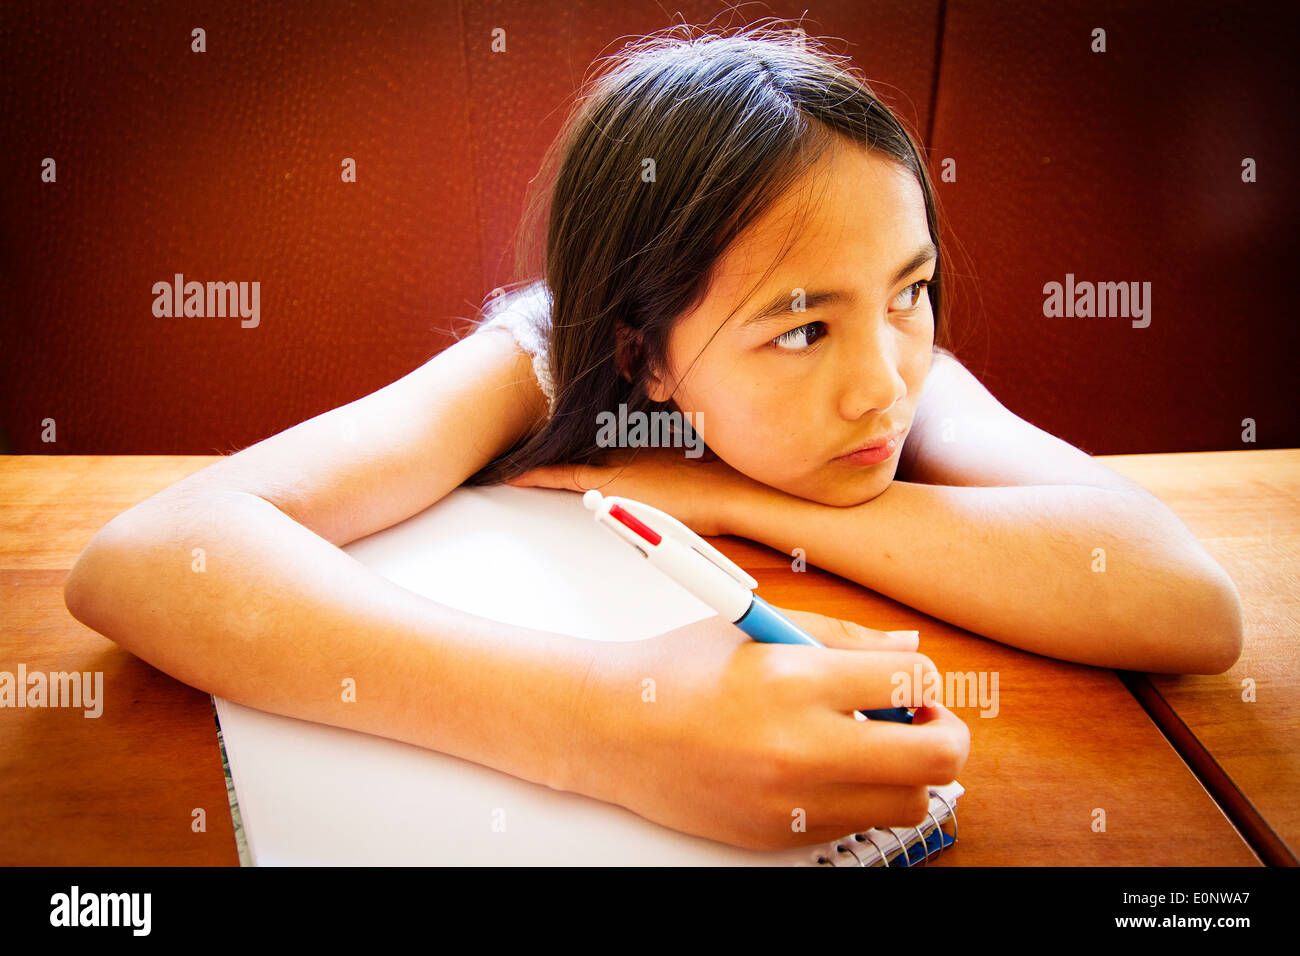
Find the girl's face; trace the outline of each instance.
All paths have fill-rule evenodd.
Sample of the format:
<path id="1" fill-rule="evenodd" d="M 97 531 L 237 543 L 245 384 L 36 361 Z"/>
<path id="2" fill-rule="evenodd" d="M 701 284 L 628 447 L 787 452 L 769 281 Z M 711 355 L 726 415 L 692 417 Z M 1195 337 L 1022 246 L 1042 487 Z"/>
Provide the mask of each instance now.
<path id="1" fill-rule="evenodd" d="M 702 303 L 677 321 L 668 342 L 669 377 L 652 379 L 650 396 L 691 414 L 692 424 L 716 456 L 749 477 L 790 494 L 836 507 L 858 504 L 880 495 L 893 479 L 932 358 L 934 319 L 924 282 L 933 278 L 936 261 L 928 229 L 922 190 L 914 176 L 893 161 L 856 146 L 838 144 L 763 217 L 755 221 L 722 257 Z M 855 464 L 839 457 L 901 429 L 904 433 L 890 456 L 874 465 Z M 791 249 L 760 287 L 755 285 L 788 244 Z"/>

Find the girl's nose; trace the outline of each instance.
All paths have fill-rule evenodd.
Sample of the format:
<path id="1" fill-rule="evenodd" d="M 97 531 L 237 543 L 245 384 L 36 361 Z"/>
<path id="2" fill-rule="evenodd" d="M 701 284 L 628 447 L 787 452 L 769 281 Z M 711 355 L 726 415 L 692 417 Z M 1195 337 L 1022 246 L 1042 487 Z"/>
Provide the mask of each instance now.
<path id="1" fill-rule="evenodd" d="M 871 342 L 865 349 L 859 348 L 846 360 L 840 373 L 842 377 L 839 394 L 839 412 L 845 420 L 856 421 L 866 417 L 874 419 L 889 411 L 896 402 L 906 395 L 906 383 L 899 371 L 899 359 L 897 343 Z"/>

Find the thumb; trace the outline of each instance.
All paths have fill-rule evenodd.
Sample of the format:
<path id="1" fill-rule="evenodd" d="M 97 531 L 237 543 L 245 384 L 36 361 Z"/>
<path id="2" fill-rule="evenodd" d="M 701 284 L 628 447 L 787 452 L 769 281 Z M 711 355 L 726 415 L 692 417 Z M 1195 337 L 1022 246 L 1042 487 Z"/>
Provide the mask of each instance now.
<path id="1" fill-rule="evenodd" d="M 779 608 L 780 612 L 826 646 L 839 649 L 909 651 L 916 651 L 919 646 L 919 631 L 882 631 L 866 627 L 854 622 L 807 611 Z"/>

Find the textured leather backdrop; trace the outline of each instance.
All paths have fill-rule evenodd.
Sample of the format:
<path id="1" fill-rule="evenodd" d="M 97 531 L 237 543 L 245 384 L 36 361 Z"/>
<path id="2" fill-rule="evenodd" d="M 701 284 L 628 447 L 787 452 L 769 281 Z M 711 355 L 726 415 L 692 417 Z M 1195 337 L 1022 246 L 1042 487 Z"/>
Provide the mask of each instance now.
<path id="1" fill-rule="evenodd" d="M 939 187 L 955 234 L 970 253 L 979 287 L 964 289 L 957 304 L 958 354 L 1004 404 L 1032 422 L 1094 454 L 1300 446 L 1295 397 L 1296 322 L 1285 278 L 1292 274 L 1297 220 L 1295 89 L 1294 55 L 1285 51 L 1295 33 L 1295 15 L 1209 1 L 1168 4 L 1090 3 L 947 3 L 931 158 L 956 157 L 959 180 Z M 1066 281 L 1067 272 L 1077 280 L 1151 282 L 1151 324 L 1143 329 L 1122 318 L 1044 318 L 1043 284 Z M 1093 27 L 1106 28 L 1107 53 L 1092 54 L 1087 41 Z M 1257 160 L 1259 181 L 1248 185 L 1241 180 L 1243 157 Z M 1256 420 L 1258 444 L 1243 444 L 1241 421 Z"/>
<path id="2" fill-rule="evenodd" d="M 0 22 L 4 191 L 0 441 L 15 453 L 211 453 L 235 450 L 393 381 L 444 348 L 487 291 L 510 279 L 511 243 L 528 182 L 592 59 L 616 51 L 620 37 L 668 26 L 670 9 L 691 23 L 708 21 L 723 3 L 397 2 L 10 4 Z M 1265 14 L 1203 1 L 1130 11 L 1126 3 L 996 3 L 893 2 L 747 5 L 743 17 L 806 15 L 809 33 L 836 37 L 928 147 L 960 279 L 949 300 L 958 353 L 1012 410 L 1093 454 L 1299 445 L 1291 368 L 1297 342 L 1285 287 L 1296 220 L 1294 91 L 1287 25 Z M 1069 273 L 1079 280 L 1152 282 L 1152 325 L 1134 330 L 1126 319 L 1044 319 L 1042 286 Z M 260 326 L 246 329 L 236 317 L 154 317 L 152 285 L 180 273 L 189 281 L 260 281 Z M 1240 420 L 1258 420 L 1259 445 L 1242 446 Z M 1089 53 L 1089 32 L 1106 28 L 1108 53 Z M 1242 157 L 1258 161 L 1259 183 L 1241 183 Z M 506 29 L 508 53 L 490 51 L 492 28 Z M 357 160 L 357 183 L 339 181 L 344 157 Z M 57 160 L 58 183 L 40 181 L 44 157 Z M 207 53 L 190 52 L 192 28 L 206 30 Z M 957 182 L 938 182 L 943 159 L 956 160 Z M 43 420 L 55 420 L 57 443 L 41 442 Z"/>

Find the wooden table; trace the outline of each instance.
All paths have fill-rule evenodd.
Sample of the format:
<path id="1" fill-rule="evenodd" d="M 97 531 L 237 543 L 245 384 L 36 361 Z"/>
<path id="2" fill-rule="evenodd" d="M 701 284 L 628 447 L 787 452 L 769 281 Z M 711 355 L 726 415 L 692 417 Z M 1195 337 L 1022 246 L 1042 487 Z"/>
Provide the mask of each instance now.
<path id="1" fill-rule="evenodd" d="M 209 697 L 157 671 L 72 619 L 62 604 L 62 580 L 89 538 L 113 516 L 217 459 L 210 457 L 0 456 L 0 584 L 6 599 L 0 634 L 0 669 L 103 671 L 104 715 L 88 720 L 79 709 L 0 709 L 0 865 L 237 865 L 237 856 Z M 968 792 L 958 805 L 962 842 L 937 865 L 1093 864 L 1188 865 L 1258 865 L 1259 859 L 1116 673 L 1039 657 L 980 638 L 825 572 L 791 570 L 789 558 L 754 542 L 720 537 L 718 547 L 753 573 L 769 601 L 821 611 L 884 629 L 918 629 L 924 651 L 941 671 L 998 673 L 998 715 L 983 719 L 978 705 L 955 709 L 972 727 L 972 752 L 960 778 Z M 1259 825 L 1295 847 L 1295 648 L 1296 481 L 1300 452 L 1288 451 L 1106 458 L 1169 502 L 1239 583 L 1247 607 L 1248 653 L 1230 673 L 1214 678 L 1158 678 L 1147 683 L 1190 730 L 1178 746 L 1200 745 L 1258 818 L 1220 796 L 1252 839 Z M 1253 674 L 1259 699 L 1250 705 L 1226 703 L 1226 691 Z M 194 830 L 195 809 L 206 813 L 205 830 Z M 1105 811 L 1105 832 L 1093 830 L 1098 810 Z"/>
<path id="2" fill-rule="evenodd" d="M 913 629 L 921 632 L 920 650 L 933 660 L 939 672 L 998 672 L 998 713 L 981 718 L 979 706 L 952 707 L 971 729 L 971 755 L 958 778 L 967 791 L 958 804 L 959 845 L 931 864 L 961 866 L 1070 865 L 1215 866 L 1258 865 L 1258 858 L 1114 672 L 1041 657 L 974 635 L 831 574 L 793 571 L 786 556 L 746 540 L 718 539 L 718 547 L 757 578 L 762 595 L 779 606 L 816 611 L 884 630 Z M 1095 811 L 1104 810 L 1105 832 L 1092 830 Z"/>
<path id="3" fill-rule="evenodd" d="M 1246 642 L 1240 661 L 1225 674 L 1210 676 L 1130 675 L 1128 684 L 1267 864 L 1295 866 L 1300 852 L 1300 510 L 1300 449 L 1175 455 L 1110 456 L 1106 464 L 1153 491 L 1174 510 L 1237 584 L 1245 608 Z"/>
<path id="4" fill-rule="evenodd" d="M 105 701 L 102 717 L 86 718 L 80 709 L 0 709 L 0 865 L 239 865 L 210 696 L 172 679 L 70 617 L 63 602 L 63 582 L 77 556 L 95 532 L 117 514 L 217 459 L 210 457 L 96 456 L 0 456 L 0 592 L 5 595 L 0 630 L 0 670 L 15 672 L 20 661 L 32 671 L 103 671 Z M 194 831 L 196 808 L 205 811 L 204 831 Z"/>

